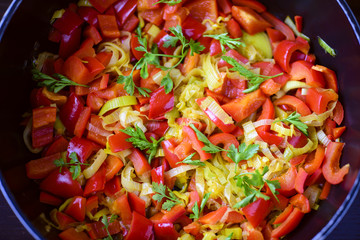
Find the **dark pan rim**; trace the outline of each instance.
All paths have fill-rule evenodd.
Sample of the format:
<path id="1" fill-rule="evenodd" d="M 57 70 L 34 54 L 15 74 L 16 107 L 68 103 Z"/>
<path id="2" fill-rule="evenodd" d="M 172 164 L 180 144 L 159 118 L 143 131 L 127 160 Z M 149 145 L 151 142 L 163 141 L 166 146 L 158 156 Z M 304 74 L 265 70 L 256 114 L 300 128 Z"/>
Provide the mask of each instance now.
<path id="1" fill-rule="evenodd" d="M 320 232 L 315 235 L 313 239 L 319 240 L 320 239 L 324 239 L 328 237 L 345 216 L 352 205 L 358 194 L 360 189 L 360 171 L 353 185 L 346 198 L 340 207 L 332 217 L 330 221 L 326 224 Z M 43 239 L 40 233 L 33 225 L 29 220 L 22 212 L 11 192 L 8 187 L 4 178 L 0 171 L 0 189 L 2 193 L 8 204 L 16 216 L 24 227 L 34 239 Z M 337 0 L 337 2 L 342 9 L 348 20 L 351 26 L 360 46 L 360 26 L 353 13 L 346 1 L 347 0 Z M 0 22 L 0 42 L 4 34 L 8 25 L 17 9 L 23 0 L 13 0 L 4 15 Z"/>

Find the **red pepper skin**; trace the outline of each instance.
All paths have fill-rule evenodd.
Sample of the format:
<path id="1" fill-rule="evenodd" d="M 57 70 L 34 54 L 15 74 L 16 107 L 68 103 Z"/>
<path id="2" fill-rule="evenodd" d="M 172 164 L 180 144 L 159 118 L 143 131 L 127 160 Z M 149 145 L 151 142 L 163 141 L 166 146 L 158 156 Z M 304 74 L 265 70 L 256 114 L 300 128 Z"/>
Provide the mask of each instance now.
<path id="1" fill-rule="evenodd" d="M 51 126 L 47 126 L 39 128 L 36 129 L 32 129 L 32 144 L 33 148 L 39 148 L 45 146 L 53 141 L 53 134 L 54 128 Z"/>
<path id="2" fill-rule="evenodd" d="M 315 70 L 319 71 L 323 74 L 326 84 L 325 88 L 329 89 L 329 88 L 334 90 L 337 94 L 338 90 L 337 77 L 335 72 L 332 70 L 326 67 L 319 65 L 315 65 Z"/>
<path id="3" fill-rule="evenodd" d="M 255 229 L 265 218 L 269 213 L 271 210 L 271 200 L 264 200 L 263 198 L 259 198 L 254 202 L 253 202 L 242 208 L 242 212 L 243 211 L 246 218 L 251 224 Z"/>
<path id="4" fill-rule="evenodd" d="M 106 177 L 106 166 L 103 164 L 100 168 L 91 178 L 87 180 L 84 191 L 84 196 L 87 197 L 99 191 L 101 191 L 105 189 Z"/>
<path id="5" fill-rule="evenodd" d="M 198 139 L 196 134 L 194 130 L 191 128 L 187 126 L 183 126 L 182 130 L 185 135 L 185 139 L 191 143 L 193 147 L 194 150 L 197 151 L 200 156 L 200 160 L 203 161 L 205 161 L 211 158 L 211 154 L 206 152 L 203 150 L 201 149 L 205 146 L 204 143 L 199 140 Z"/>
<path id="6" fill-rule="evenodd" d="M 227 51 L 225 55 L 235 59 L 237 62 L 246 64 L 247 63 L 249 62 L 248 59 L 243 56 L 235 50 L 231 49 L 232 50 Z M 225 67 L 231 68 L 234 67 L 222 59 L 220 59 L 218 63 L 218 67 L 220 68 Z"/>
<path id="7" fill-rule="evenodd" d="M 86 200 L 86 211 L 91 213 L 94 214 L 95 214 L 99 206 L 98 201 L 98 196 L 95 195 L 90 197 Z"/>
<path id="8" fill-rule="evenodd" d="M 94 8 L 101 13 L 105 12 L 113 3 L 117 1 L 118 0 L 89 0 L 89 1 Z"/>
<path id="9" fill-rule="evenodd" d="M 174 106 L 174 96 L 173 92 L 166 94 L 165 91 L 164 87 L 162 87 L 157 90 L 156 91 L 151 93 L 150 99 L 150 103 L 149 118 L 152 119 L 156 119 L 161 118 L 165 115 L 164 114 L 172 110 Z"/>
<path id="10" fill-rule="evenodd" d="M 85 163 L 92 153 L 100 149 L 100 146 L 89 140 L 82 138 L 75 137 L 73 138 L 72 138 L 68 146 L 67 150 L 68 154 L 67 157 L 69 160 L 69 155 L 73 152 L 75 152 L 78 157 L 80 162 L 83 163 Z"/>
<path id="11" fill-rule="evenodd" d="M 251 0 L 233 0 L 233 3 L 236 5 L 245 6 L 250 8 L 254 10 L 259 13 L 265 12 L 266 11 L 266 7 L 264 5 L 257 1 Z"/>
<path id="12" fill-rule="evenodd" d="M 80 16 L 89 24 L 94 27 L 98 28 L 98 21 L 97 17 L 100 13 L 95 9 L 92 7 L 81 7 L 83 6 L 79 7 L 77 11 Z"/>
<path id="13" fill-rule="evenodd" d="M 133 35 L 132 33 L 130 42 L 131 50 L 131 51 L 134 57 L 138 60 L 139 60 L 144 56 L 145 52 L 140 51 L 136 50 L 136 48 L 141 46 L 138 39 L 134 33 Z"/>
<path id="14" fill-rule="evenodd" d="M 308 173 L 303 169 L 305 168 L 299 168 L 299 170 L 295 180 L 295 187 L 294 187 L 297 192 L 301 194 L 304 192 L 304 185 L 306 180 L 308 176 Z"/>
<path id="15" fill-rule="evenodd" d="M 227 15 L 231 13 L 231 8 L 233 4 L 232 3 L 230 0 L 217 0 L 218 6 L 221 10 L 223 13 Z"/>
<path id="16" fill-rule="evenodd" d="M 40 192 L 39 201 L 42 203 L 49 204 L 47 205 L 57 206 L 61 205 L 63 201 L 62 199 L 45 192 Z"/>
<path id="17" fill-rule="evenodd" d="M 174 225 L 173 223 L 158 223 L 154 225 L 154 230 L 156 239 L 163 240 L 176 240 L 180 236 L 178 232 L 175 230 Z"/>
<path id="18" fill-rule="evenodd" d="M 282 21 L 277 18 L 273 15 L 266 11 L 260 14 L 265 19 L 272 25 L 273 25 L 275 29 L 279 31 L 285 36 L 287 40 L 295 40 L 295 36 L 292 30 Z"/>
<path id="19" fill-rule="evenodd" d="M 338 99 L 338 95 L 332 91 L 328 90 L 323 91 L 313 88 L 309 88 L 306 97 L 306 104 L 309 106 L 311 110 L 318 114 L 324 113 L 327 109 L 328 103 L 332 101 L 336 101 Z"/>
<path id="20" fill-rule="evenodd" d="M 33 129 L 40 128 L 45 126 L 52 125 L 52 127 L 56 120 L 56 107 L 42 107 L 44 108 L 39 108 L 33 109 L 33 113 L 32 118 L 33 119 L 32 126 Z"/>
<path id="21" fill-rule="evenodd" d="M 183 216 L 186 212 L 186 210 L 184 206 L 180 205 L 176 205 L 169 211 L 164 213 L 164 214 L 161 219 L 161 222 L 173 223 L 175 222 Z"/>
<path id="22" fill-rule="evenodd" d="M 301 80 L 305 78 L 307 84 L 313 87 L 318 87 L 322 88 L 325 87 L 325 81 L 323 76 L 322 73 L 312 69 L 313 64 L 303 60 L 299 60 L 291 64 L 290 69 L 291 67 L 291 70 L 289 74 L 291 75 L 292 80 Z"/>
<path id="23" fill-rule="evenodd" d="M 322 145 L 318 145 L 317 150 L 309 154 L 304 163 L 303 167 L 306 172 L 310 175 L 314 173 L 317 169 L 319 169 L 321 165 L 323 162 L 325 155 L 325 147 Z"/>
<path id="24" fill-rule="evenodd" d="M 273 104 L 269 97 L 267 98 L 265 102 L 262 106 L 262 110 L 261 114 L 258 118 L 257 120 L 268 119 L 274 119 L 275 115 L 275 112 Z M 257 128 L 256 127 L 257 132 L 264 131 L 270 131 L 270 126 L 268 125 L 263 125 L 265 126 L 261 126 Z"/>
<path id="25" fill-rule="evenodd" d="M 291 107 L 293 110 L 298 112 L 301 116 L 305 116 L 311 114 L 311 111 L 307 105 L 302 101 L 296 97 L 295 97 L 291 95 L 285 95 L 282 97 L 274 101 L 274 105 L 278 106 L 281 105 L 285 105 Z"/>
<path id="26" fill-rule="evenodd" d="M 114 9 L 116 13 L 117 18 L 120 24 L 120 26 L 124 26 L 131 15 L 132 17 L 136 9 L 138 2 L 139 1 L 133 0 L 122 0 L 124 1 L 119 1 L 113 5 Z"/>
<path id="27" fill-rule="evenodd" d="M 190 16 L 188 16 L 183 23 L 182 26 L 183 33 L 186 38 L 191 38 L 195 40 L 199 39 L 202 36 L 206 29 L 207 28 L 203 25 L 197 20 Z"/>
<path id="28" fill-rule="evenodd" d="M 213 39 L 212 40 L 210 46 L 210 56 L 215 56 L 222 53 L 221 45 L 219 40 Z"/>
<path id="29" fill-rule="evenodd" d="M 31 179 L 41 179 L 47 177 L 53 170 L 57 168 L 55 164 L 54 165 L 54 161 L 61 158 L 61 154 L 59 153 L 55 153 L 55 154 L 44 157 L 39 159 L 33 160 L 25 164 L 26 168 L 27 177 Z"/>
<path id="30" fill-rule="evenodd" d="M 280 145 L 283 140 L 283 138 L 279 136 L 269 132 L 265 131 L 257 131 L 257 132 L 261 139 L 270 145 L 274 144 L 276 145 Z"/>
<path id="31" fill-rule="evenodd" d="M 251 35 L 253 35 L 259 32 L 265 31 L 267 27 L 271 27 L 271 24 L 268 22 L 262 17 L 252 9 L 248 7 L 233 6 L 232 9 L 232 14 L 233 16 L 245 31 Z"/>
<path id="32" fill-rule="evenodd" d="M 310 206 L 309 201 L 307 198 L 307 197 L 300 193 L 299 193 L 292 197 L 291 197 L 289 202 L 295 207 L 299 208 L 303 213 L 309 213 L 311 210 Z"/>
<path id="33" fill-rule="evenodd" d="M 127 235 L 124 240 L 148 240 L 153 238 L 154 231 L 153 230 L 153 226 L 152 221 L 141 215 L 135 211 L 133 211 L 132 215 L 132 219 L 129 233 Z"/>
<path id="34" fill-rule="evenodd" d="M 296 167 L 292 166 L 291 166 L 286 173 L 278 177 L 274 178 L 274 180 L 278 180 L 280 184 L 281 188 L 277 190 L 285 196 L 291 196 L 294 192 L 296 176 L 297 176 L 297 172 Z"/>
<path id="35" fill-rule="evenodd" d="M 170 36 L 165 30 L 161 30 L 159 34 L 154 38 L 154 43 L 156 43 L 158 47 L 164 54 L 169 54 L 167 55 L 173 54 L 176 48 L 177 47 L 168 46 L 170 47 L 165 47 L 163 46 L 166 41 L 168 36 Z"/>
<path id="36" fill-rule="evenodd" d="M 145 217 L 146 217 L 146 208 L 145 201 L 139 197 L 135 194 L 131 192 L 128 192 L 128 197 L 129 203 L 131 207 L 132 210 L 135 211 Z"/>
<path id="37" fill-rule="evenodd" d="M 300 211 L 301 210 L 295 207 L 293 210 L 284 222 L 279 226 L 272 231 L 271 236 L 271 237 L 275 238 L 279 238 L 289 233 L 297 227 L 301 220 L 304 215 L 304 213 Z"/>
<path id="38" fill-rule="evenodd" d="M 137 175 L 141 175 L 151 170 L 151 166 L 149 165 L 148 161 L 144 155 L 140 150 L 136 149 L 133 150 L 133 151 L 128 157 L 133 163 L 135 170 L 135 171 Z"/>
<path id="39" fill-rule="evenodd" d="M 216 20 L 218 16 L 218 11 L 217 4 L 216 0 L 195 0 L 193 1 L 189 1 L 183 6 L 188 9 L 189 9 L 190 13 L 191 16 L 195 19 L 201 23 L 202 21 L 206 19 L 210 19 L 212 22 L 216 22 Z"/>
<path id="40" fill-rule="evenodd" d="M 131 142 L 127 142 L 126 139 L 130 138 L 129 137 L 128 135 L 122 132 L 119 132 L 114 135 L 112 135 L 108 137 L 108 141 L 111 151 L 115 153 L 118 152 L 128 149 L 133 147 Z"/>
<path id="41" fill-rule="evenodd" d="M 113 133 L 112 132 L 105 130 L 102 125 L 102 119 L 97 115 L 92 115 L 91 114 L 89 123 L 87 126 L 88 129 L 86 138 L 92 141 L 103 146 L 106 146 L 107 142 L 107 137 L 111 135 Z M 91 124 L 91 128 L 89 127 Z"/>
<path id="42" fill-rule="evenodd" d="M 159 136 L 163 136 L 166 132 L 168 130 L 169 126 L 167 121 L 148 121 L 145 125 L 149 132 L 155 133 L 155 134 Z"/>
<path id="43" fill-rule="evenodd" d="M 85 232 L 79 232 L 74 229 L 76 228 L 70 228 L 62 232 L 58 235 L 60 239 L 65 240 L 91 240 Z"/>
<path id="44" fill-rule="evenodd" d="M 132 221 L 132 213 L 128 199 L 127 195 L 125 194 L 116 199 L 112 207 L 113 211 L 121 217 L 122 221 L 125 225 L 130 225 Z"/>
<path id="45" fill-rule="evenodd" d="M 83 103 L 77 95 L 73 93 L 71 93 L 67 101 L 60 110 L 59 115 L 61 121 L 69 132 L 72 133 L 74 132 L 75 126 L 82 111 L 83 111 L 84 107 Z"/>
<path id="46" fill-rule="evenodd" d="M 59 55 L 62 59 L 66 59 L 67 58 L 77 50 L 79 49 L 81 37 L 81 32 L 82 34 L 81 28 L 77 28 L 69 34 L 62 34 L 61 37 L 59 49 Z"/>
<path id="47" fill-rule="evenodd" d="M 83 111 L 80 114 L 77 122 L 76 123 L 74 130 L 74 135 L 78 137 L 81 137 L 83 134 L 86 128 L 86 124 L 87 125 L 90 118 L 91 112 L 91 108 L 89 107 L 84 107 Z"/>
<path id="48" fill-rule="evenodd" d="M 60 173 L 58 169 L 53 170 L 40 184 L 40 189 L 44 191 L 48 192 L 60 197 L 68 198 L 76 196 L 81 196 L 83 195 L 83 191 L 79 182 L 75 180 L 72 179 L 72 174 L 67 168 L 63 167 L 61 172 Z"/>
<path id="49" fill-rule="evenodd" d="M 63 136 L 58 136 L 60 137 L 55 138 L 54 142 L 50 145 L 48 149 L 46 150 L 45 157 L 48 156 L 53 155 L 53 154 L 62 152 L 66 151 L 69 143 Z"/>
<path id="50" fill-rule="evenodd" d="M 102 239 L 109 236 L 104 225 L 101 221 L 96 221 L 98 222 L 87 223 L 86 226 L 87 227 L 86 229 L 91 239 Z M 115 220 L 115 221 L 109 224 L 108 230 L 111 235 L 117 234 L 123 231 L 123 229 L 120 224 L 119 221 Z M 109 217 L 108 220 L 109 222 Z"/>
<path id="51" fill-rule="evenodd" d="M 174 152 L 176 145 L 172 142 L 169 140 L 165 140 L 161 142 L 162 147 L 164 150 L 165 157 L 172 169 L 173 168 L 180 166 L 176 164 L 181 161 Z"/>
<path id="52" fill-rule="evenodd" d="M 227 210 L 229 208 L 226 206 L 222 206 L 224 207 L 221 207 L 215 211 L 213 211 L 201 217 L 200 217 L 198 221 L 202 224 L 208 224 L 213 225 L 217 223 L 223 216 Z"/>
<path id="53" fill-rule="evenodd" d="M 56 29 L 62 33 L 68 35 L 72 33 L 75 29 L 80 27 L 84 21 L 82 18 L 81 18 L 74 12 L 69 9 L 66 9 L 61 18 L 59 18 L 55 21 L 53 25 L 55 29 Z"/>
<path id="54" fill-rule="evenodd" d="M 57 209 L 54 209 L 50 214 L 51 219 L 58 227 L 58 229 L 63 230 L 68 228 L 73 224 L 77 222 L 74 219 L 67 215 L 61 212 L 57 211 Z"/>
<path id="55" fill-rule="evenodd" d="M 42 94 L 43 88 L 36 88 L 32 90 L 30 96 L 30 100 L 32 108 L 37 108 L 41 106 L 50 106 L 51 102 L 47 97 L 45 97 L 43 93 Z"/>
<path id="56" fill-rule="evenodd" d="M 222 144 L 224 149 L 227 150 L 228 150 L 231 145 L 234 145 L 237 149 L 239 145 L 239 143 L 235 136 L 229 133 L 216 133 L 218 134 L 213 134 L 213 135 L 209 137 L 209 140 L 212 144 L 217 145 Z M 226 160 L 230 162 L 234 162 L 227 156 L 227 152 L 225 151 L 223 152 L 221 152 L 222 157 Z"/>
<path id="57" fill-rule="evenodd" d="M 120 32 L 118 26 L 116 17 L 113 15 L 98 15 L 99 26 L 101 33 L 104 38 L 119 38 L 120 36 Z"/>
<path id="58" fill-rule="evenodd" d="M 327 182 L 328 182 L 334 185 L 339 183 L 343 181 L 344 176 L 349 172 L 349 164 L 347 164 L 341 168 L 339 167 L 339 163 L 341 155 L 344 145 L 344 143 L 336 142 L 331 142 L 327 147 L 323 164 L 322 169 L 323 174 Z"/>
<path id="59" fill-rule="evenodd" d="M 240 26 L 238 22 L 233 18 L 231 18 L 227 23 L 226 27 L 231 37 L 235 38 L 239 38 L 243 36 L 242 31 Z M 230 10 L 231 12 L 231 7 Z"/>
<path id="60" fill-rule="evenodd" d="M 121 178 L 118 176 L 114 176 L 113 178 L 106 182 L 104 190 L 104 192 L 107 196 L 111 197 L 116 196 L 118 192 L 122 189 L 121 182 Z"/>
<path id="61" fill-rule="evenodd" d="M 151 171 L 151 176 L 152 182 L 155 182 L 159 184 L 164 184 L 165 181 L 164 176 L 164 166 L 162 165 L 156 168 L 153 168 Z"/>
<path id="62" fill-rule="evenodd" d="M 308 52 L 310 47 L 309 44 L 302 41 L 294 40 L 296 41 L 286 40 L 282 40 L 276 48 L 274 52 L 274 58 L 275 60 L 280 66 L 283 69 L 287 72 L 290 73 L 291 68 L 290 66 L 290 62 L 292 55 L 295 51 L 300 51 L 307 55 Z"/>
<path id="63" fill-rule="evenodd" d="M 81 222 L 82 221 L 84 221 L 85 217 L 85 213 L 86 199 L 80 196 L 76 196 L 76 198 L 75 196 L 66 208 L 65 207 L 64 213 L 68 215 Z"/>
<path id="64" fill-rule="evenodd" d="M 283 74 L 277 77 L 271 79 L 273 80 L 273 81 L 281 85 L 282 88 L 290 78 L 290 75 L 282 71 L 280 67 L 276 64 L 273 64 L 269 62 L 258 62 L 251 65 L 254 67 L 259 68 L 260 68 L 260 74 L 263 75 L 267 76 L 271 76 L 279 74 Z"/>

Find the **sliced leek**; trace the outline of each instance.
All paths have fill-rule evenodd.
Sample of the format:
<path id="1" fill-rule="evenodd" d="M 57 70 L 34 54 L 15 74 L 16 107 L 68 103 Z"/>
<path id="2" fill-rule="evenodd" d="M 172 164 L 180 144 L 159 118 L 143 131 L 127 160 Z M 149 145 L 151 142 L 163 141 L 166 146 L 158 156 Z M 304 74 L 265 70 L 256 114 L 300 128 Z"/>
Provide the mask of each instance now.
<path id="1" fill-rule="evenodd" d="M 137 104 L 137 100 L 135 96 L 122 96 L 110 100 L 105 103 L 101 109 L 98 115 L 101 116 L 102 116 L 107 112 L 114 109 L 121 107 L 135 105 Z"/>

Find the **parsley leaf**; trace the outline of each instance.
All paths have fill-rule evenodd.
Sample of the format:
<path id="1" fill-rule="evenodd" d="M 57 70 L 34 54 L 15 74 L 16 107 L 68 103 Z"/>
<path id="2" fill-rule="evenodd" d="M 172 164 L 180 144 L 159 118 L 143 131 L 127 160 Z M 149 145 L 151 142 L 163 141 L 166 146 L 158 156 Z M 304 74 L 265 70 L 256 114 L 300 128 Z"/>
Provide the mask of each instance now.
<path id="1" fill-rule="evenodd" d="M 236 176 L 233 178 L 237 179 L 237 186 L 243 189 L 246 196 L 243 200 L 234 205 L 234 208 L 244 207 L 249 204 L 255 201 L 260 198 L 267 200 L 271 198 L 260 191 L 264 188 L 266 182 L 270 190 L 277 200 L 276 194 L 279 193 L 275 190 L 280 188 L 280 184 L 278 180 L 273 181 L 269 180 L 264 180 L 263 177 L 269 170 L 268 166 L 265 166 L 261 174 L 258 169 L 253 172 L 249 173 L 243 173 Z"/>
<path id="2" fill-rule="evenodd" d="M 63 166 L 64 167 L 69 167 L 69 171 L 72 173 L 72 177 L 74 180 L 78 178 L 81 172 L 81 166 L 88 166 L 91 164 L 81 163 L 79 160 L 76 153 L 74 152 L 73 152 L 69 154 L 70 161 L 68 164 L 63 158 L 55 160 L 54 163 L 56 167 L 60 167 L 59 171 L 61 172 Z"/>
<path id="3" fill-rule="evenodd" d="M 211 192 L 209 192 L 205 194 L 201 202 L 200 207 L 200 211 L 199 208 L 197 201 L 195 203 L 192 209 L 193 213 L 193 214 L 190 215 L 189 218 L 194 219 L 199 219 L 200 215 L 204 208 L 206 203 L 208 200 L 211 194 Z"/>
<path id="4" fill-rule="evenodd" d="M 299 119 L 300 116 L 301 118 L 301 115 L 295 111 L 294 112 L 290 114 L 287 118 L 281 120 L 277 120 L 272 123 L 281 122 L 287 122 L 294 125 L 297 128 L 303 133 L 307 136 L 308 136 L 308 130 L 307 132 L 308 126 Z"/>
<path id="5" fill-rule="evenodd" d="M 199 141 L 203 142 L 206 145 L 201 149 L 208 153 L 215 153 L 220 152 L 225 150 L 211 143 L 207 137 L 200 131 L 192 124 L 192 123 L 188 125 L 195 131 L 195 132 Z"/>
<path id="6" fill-rule="evenodd" d="M 152 199 L 159 202 L 163 200 L 164 198 L 167 199 L 163 204 L 161 208 L 167 211 L 170 211 L 175 205 L 180 204 L 183 202 L 175 196 L 177 195 L 175 195 L 166 185 L 155 183 L 157 182 L 153 182 L 152 185 L 153 190 L 157 193 L 154 195 L 153 195 Z M 166 190 L 168 190 L 169 196 L 167 195 L 166 194 Z"/>
<path id="7" fill-rule="evenodd" d="M 224 52 L 225 54 L 226 50 L 225 46 L 227 46 L 231 49 L 234 49 L 238 47 L 243 46 L 245 47 L 245 45 L 241 40 L 240 38 L 235 38 L 235 39 L 228 36 L 228 33 L 221 33 L 223 34 L 215 35 L 204 35 L 204 37 L 209 37 L 214 39 L 219 40 L 223 54 Z"/>
<path id="8" fill-rule="evenodd" d="M 38 84 L 40 86 L 45 86 L 50 91 L 57 93 L 67 86 L 79 86 L 88 87 L 90 86 L 79 84 L 69 79 L 63 75 L 59 74 L 54 74 L 53 77 L 43 73 L 34 67 L 32 70 L 33 79 L 39 81 Z"/>
<path id="9" fill-rule="evenodd" d="M 165 137 L 163 137 L 158 140 L 154 139 L 156 138 L 151 137 L 151 142 L 148 141 L 143 131 L 136 124 L 135 129 L 131 127 L 127 127 L 126 129 L 121 129 L 122 132 L 132 137 L 129 138 L 125 141 L 130 142 L 134 145 L 133 146 L 138 148 L 141 150 L 148 150 L 145 152 L 149 155 L 148 160 L 150 164 L 153 157 L 154 157 L 160 144 L 164 138 Z"/>
<path id="10" fill-rule="evenodd" d="M 247 160 L 251 158 L 257 153 L 259 149 L 259 145 L 257 144 L 249 144 L 247 147 L 245 143 L 242 143 L 237 149 L 234 144 L 231 144 L 228 151 L 227 156 L 236 163 L 236 167 L 241 160 Z M 236 169 L 235 167 L 235 171 L 236 173 Z"/>
<path id="11" fill-rule="evenodd" d="M 229 70 L 234 71 L 236 71 L 241 75 L 245 77 L 248 81 L 249 86 L 247 89 L 242 92 L 244 93 L 248 93 L 252 92 L 256 90 L 260 87 L 260 84 L 269 79 L 277 77 L 283 75 L 283 73 L 271 76 L 266 76 L 257 74 L 249 70 L 236 61 L 235 59 L 228 56 L 222 56 L 222 59 L 233 66 L 234 67 Z"/>
<path id="12" fill-rule="evenodd" d="M 182 0 L 161 0 L 153 4 L 154 5 L 161 3 L 165 3 L 171 6 L 175 5 L 182 2 Z"/>
<path id="13" fill-rule="evenodd" d="M 192 160 L 192 157 L 197 153 L 194 153 L 188 156 L 183 160 L 182 161 L 177 163 L 177 164 L 182 163 L 188 164 L 191 165 L 201 166 L 205 166 L 206 164 L 200 160 Z"/>
<path id="14" fill-rule="evenodd" d="M 162 80 L 161 82 L 161 86 L 164 86 L 165 92 L 167 95 L 173 88 L 173 81 L 170 76 L 169 71 Z"/>
<path id="15" fill-rule="evenodd" d="M 104 228 L 105 228 L 108 235 L 109 236 L 103 239 L 104 240 L 113 240 L 113 239 L 109 231 L 109 225 L 117 219 L 119 217 L 116 215 L 112 214 L 109 220 L 108 221 L 108 217 L 105 215 L 102 216 L 101 221 L 104 225 L 103 229 Z"/>

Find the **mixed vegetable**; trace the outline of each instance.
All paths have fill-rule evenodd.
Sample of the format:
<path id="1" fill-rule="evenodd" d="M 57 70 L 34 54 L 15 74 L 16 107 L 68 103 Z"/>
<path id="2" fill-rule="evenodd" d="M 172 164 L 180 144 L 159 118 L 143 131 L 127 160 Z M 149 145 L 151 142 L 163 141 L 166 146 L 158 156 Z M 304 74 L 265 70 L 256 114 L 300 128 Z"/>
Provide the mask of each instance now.
<path id="1" fill-rule="evenodd" d="M 32 112 L 23 135 L 26 145 L 32 152 L 42 154 L 39 158 L 26 163 L 27 176 L 39 182 L 41 202 L 55 207 L 53 211 L 42 215 L 49 228 L 59 229 L 59 237 L 64 240 L 84 239 L 208 239 L 279 239 L 294 230 L 305 214 L 319 207 L 319 201 L 327 198 L 332 185 L 340 183 L 349 170 L 349 165 L 340 167 L 339 161 L 344 145 L 339 139 L 347 127 L 341 126 L 345 112 L 338 98 L 337 76 L 330 68 L 316 64 L 316 58 L 310 51 L 309 38 L 302 33 L 303 17 L 286 18 L 284 22 L 269 13 L 264 5 L 254 0 L 82 0 L 54 13 L 49 39 L 60 47 L 57 53 L 42 52 L 35 61 L 32 73 L 39 86 L 31 92 Z M 329 54 L 335 57 L 336 53 L 320 36 L 319 42 Z"/>

